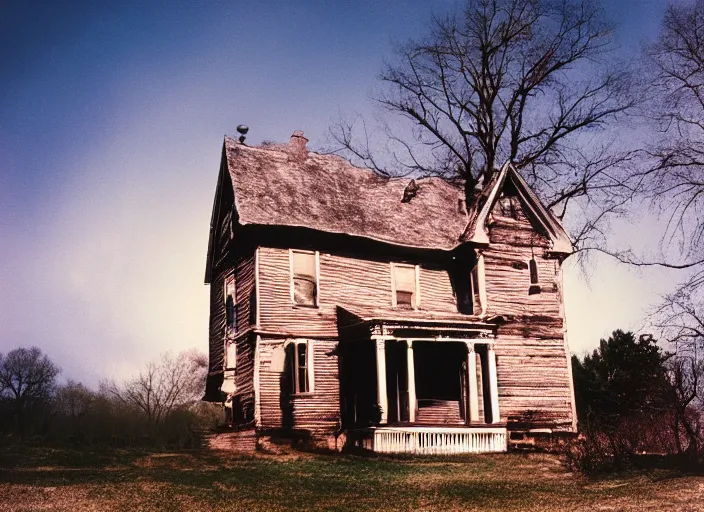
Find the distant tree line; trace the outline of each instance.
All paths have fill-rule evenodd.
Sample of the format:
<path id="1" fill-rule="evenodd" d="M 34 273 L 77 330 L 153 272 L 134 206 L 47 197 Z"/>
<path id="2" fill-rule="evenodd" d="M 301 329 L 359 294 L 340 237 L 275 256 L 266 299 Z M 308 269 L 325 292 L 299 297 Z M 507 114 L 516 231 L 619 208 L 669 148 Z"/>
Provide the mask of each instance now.
<path id="1" fill-rule="evenodd" d="M 657 456 L 674 456 L 687 465 L 699 465 L 704 458 L 704 435 L 702 422 L 704 418 L 704 366 L 690 356 L 662 351 L 650 334 L 637 337 L 633 333 L 615 330 L 607 340 L 602 339 L 598 348 L 581 359 L 573 355 L 572 362 L 580 436 L 579 442 L 573 445 L 569 456 L 578 469 L 589 472 L 620 468 L 642 455 Z"/>
<path id="2" fill-rule="evenodd" d="M 103 381 L 96 391 L 71 380 L 63 384 L 56 384 L 61 370 L 36 347 L 15 349 L 0 357 L 0 432 L 3 442 L 21 442 L 85 446 L 189 448 L 199 446 L 204 431 L 214 427 L 221 418 L 221 410 L 201 401 L 204 390 L 207 367 L 207 357 L 194 351 L 184 352 L 176 356 L 166 352 L 158 361 L 148 363 L 136 377 L 121 382 Z"/>

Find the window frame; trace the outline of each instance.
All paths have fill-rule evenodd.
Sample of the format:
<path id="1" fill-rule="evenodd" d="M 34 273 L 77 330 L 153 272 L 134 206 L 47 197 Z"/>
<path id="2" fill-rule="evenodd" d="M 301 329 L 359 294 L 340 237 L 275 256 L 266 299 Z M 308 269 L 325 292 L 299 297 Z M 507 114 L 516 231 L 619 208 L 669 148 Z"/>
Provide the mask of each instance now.
<path id="1" fill-rule="evenodd" d="M 414 264 L 391 262 L 390 264 L 391 278 L 391 302 L 393 309 L 398 307 L 397 299 L 396 278 L 395 267 L 404 268 L 414 268 L 415 284 L 415 289 L 412 296 L 411 307 L 412 310 L 419 310 L 421 302 L 420 285 L 420 265 Z"/>
<path id="2" fill-rule="evenodd" d="M 224 275 L 223 286 L 223 304 L 225 308 L 225 324 L 226 334 L 233 334 L 237 332 L 237 307 L 236 292 L 237 294 L 235 275 L 234 270 Z M 228 309 L 228 297 L 232 297 L 232 307 Z M 231 282 L 232 286 L 232 295 L 228 294 L 228 286 Z M 232 320 L 230 323 L 230 315 Z"/>
<path id="3" fill-rule="evenodd" d="M 291 382 L 292 388 L 290 391 L 292 396 L 310 396 L 314 394 L 314 384 L 315 380 L 314 375 L 314 342 L 310 339 L 296 339 L 287 341 L 287 346 L 292 346 L 291 373 Z M 305 364 L 307 383 L 307 391 L 300 391 L 300 385 L 299 372 L 300 368 L 298 358 L 298 350 L 301 345 L 305 346 Z"/>
<path id="4" fill-rule="evenodd" d="M 237 303 L 236 299 L 237 289 L 236 285 L 237 283 L 234 269 L 224 274 L 223 279 L 223 305 L 225 309 L 225 327 L 223 335 L 223 347 L 224 351 L 223 358 L 223 367 L 225 371 L 231 371 L 236 369 L 237 355 L 235 340 L 237 329 Z M 230 297 L 232 302 L 230 306 L 227 304 Z"/>
<path id="5" fill-rule="evenodd" d="M 534 256 L 528 261 L 529 279 L 529 289 L 528 291 L 529 295 L 533 295 L 541 293 L 541 290 L 539 274 L 537 262 Z"/>
<path id="6" fill-rule="evenodd" d="M 289 249 L 289 274 L 290 296 L 292 305 L 296 307 L 301 307 L 318 308 L 320 304 L 320 256 L 319 251 L 296 249 Z M 297 303 L 295 299 L 294 264 L 294 253 L 314 255 L 315 261 L 315 293 L 314 304 L 303 304 Z"/>

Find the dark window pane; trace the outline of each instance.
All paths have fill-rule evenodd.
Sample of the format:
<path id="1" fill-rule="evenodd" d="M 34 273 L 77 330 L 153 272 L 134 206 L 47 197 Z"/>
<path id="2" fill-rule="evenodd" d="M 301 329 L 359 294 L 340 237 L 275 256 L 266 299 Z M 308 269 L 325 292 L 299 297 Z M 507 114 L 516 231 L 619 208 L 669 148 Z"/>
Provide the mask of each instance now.
<path id="1" fill-rule="evenodd" d="M 301 367 L 305 367 L 306 365 L 306 348 L 307 348 L 306 344 L 302 343 L 298 344 L 297 343 L 297 348 L 298 366 Z"/>
<path id="2" fill-rule="evenodd" d="M 398 307 L 412 309 L 413 305 L 413 293 L 404 291 L 396 291 L 396 302 Z"/>
<path id="3" fill-rule="evenodd" d="M 307 371 L 306 368 L 299 368 L 298 374 L 299 384 L 299 392 L 303 393 L 308 391 L 307 375 Z"/>
<path id="4" fill-rule="evenodd" d="M 227 327 L 234 327 L 235 323 L 235 310 L 234 301 L 232 295 L 228 295 L 226 301 L 226 321 Z"/>
<path id="5" fill-rule="evenodd" d="M 530 283 L 533 284 L 538 284 L 538 273 L 537 264 L 534 258 L 529 261 L 530 277 Z"/>
<path id="6" fill-rule="evenodd" d="M 256 288 L 253 288 L 250 293 L 249 300 L 249 324 L 252 325 L 256 324 L 257 313 L 256 315 L 257 307 L 256 299 L 257 295 L 256 292 Z"/>

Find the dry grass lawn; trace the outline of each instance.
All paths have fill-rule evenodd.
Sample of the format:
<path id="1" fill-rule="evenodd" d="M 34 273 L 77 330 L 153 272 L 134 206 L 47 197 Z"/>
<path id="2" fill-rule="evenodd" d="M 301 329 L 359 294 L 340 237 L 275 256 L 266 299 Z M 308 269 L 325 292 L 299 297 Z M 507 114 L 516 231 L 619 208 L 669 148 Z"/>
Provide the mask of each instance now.
<path id="1" fill-rule="evenodd" d="M 240 456 L 202 452 L 168 454 L 127 451 L 98 452 L 23 448 L 0 448 L 0 511 L 52 510 L 73 512 L 99 510 L 183 511 L 226 510 L 238 511 L 319 510 L 565 511 L 569 510 L 704 511 L 704 476 L 686 475 L 667 470 L 641 471 L 607 478 L 591 479 L 567 472 L 557 456 L 537 454 L 512 454 L 469 456 L 459 458 L 423 459 L 312 455 L 308 454 Z"/>

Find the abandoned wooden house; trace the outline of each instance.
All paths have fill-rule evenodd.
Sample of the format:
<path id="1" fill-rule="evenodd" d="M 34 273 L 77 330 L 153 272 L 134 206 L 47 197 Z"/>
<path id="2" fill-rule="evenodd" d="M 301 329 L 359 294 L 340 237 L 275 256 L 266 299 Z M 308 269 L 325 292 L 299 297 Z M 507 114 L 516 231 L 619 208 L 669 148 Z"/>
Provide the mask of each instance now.
<path id="1" fill-rule="evenodd" d="M 210 286 L 210 366 L 205 400 L 224 402 L 232 429 L 253 433 L 259 440 L 271 436 L 302 438 L 339 448 L 343 442 L 379 452 L 452 453 L 506 450 L 510 438 L 550 432 L 575 432 L 576 424 L 571 372 L 564 323 L 561 264 L 572 251 L 572 244 L 557 218 L 545 207 L 510 163 L 505 166 L 468 202 L 462 189 L 441 179 L 384 178 L 367 169 L 355 167 L 341 157 L 309 152 L 303 132 L 295 132 L 288 143 L 253 147 L 225 137 L 211 223 L 205 280 Z"/>

